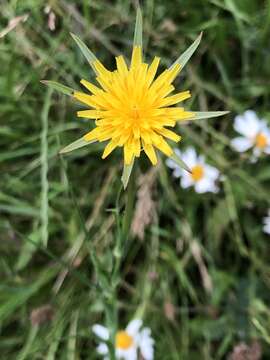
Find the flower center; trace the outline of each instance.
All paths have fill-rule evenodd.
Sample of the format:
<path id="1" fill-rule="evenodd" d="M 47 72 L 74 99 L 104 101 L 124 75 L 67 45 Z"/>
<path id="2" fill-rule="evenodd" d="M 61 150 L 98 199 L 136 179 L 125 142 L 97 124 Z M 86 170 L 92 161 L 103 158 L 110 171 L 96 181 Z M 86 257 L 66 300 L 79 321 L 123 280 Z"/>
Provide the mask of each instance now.
<path id="1" fill-rule="evenodd" d="M 267 145 L 267 137 L 262 133 L 258 133 L 256 137 L 255 138 L 255 146 L 261 149 L 265 148 Z"/>
<path id="2" fill-rule="evenodd" d="M 204 168 L 200 165 L 195 165 L 191 170 L 191 175 L 192 179 L 196 182 L 200 180 L 201 180 L 204 175 Z"/>
<path id="3" fill-rule="evenodd" d="M 133 338 L 125 331 L 118 331 L 116 335 L 116 346 L 117 348 L 126 350 L 130 348 L 133 344 Z"/>

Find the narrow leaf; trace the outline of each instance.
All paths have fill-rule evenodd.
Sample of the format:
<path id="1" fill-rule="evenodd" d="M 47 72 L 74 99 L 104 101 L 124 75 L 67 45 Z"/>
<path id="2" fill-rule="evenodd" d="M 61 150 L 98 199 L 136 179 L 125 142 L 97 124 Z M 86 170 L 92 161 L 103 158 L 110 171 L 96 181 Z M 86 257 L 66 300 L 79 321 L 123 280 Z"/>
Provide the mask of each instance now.
<path id="1" fill-rule="evenodd" d="M 184 161 L 174 152 L 172 156 L 170 158 L 182 168 L 188 172 L 191 173 L 191 170 L 190 169 Z"/>
<path id="2" fill-rule="evenodd" d="M 207 112 L 192 112 L 192 117 L 188 118 L 187 121 L 192 120 L 204 119 L 209 118 L 217 117 L 222 116 L 229 113 L 229 111 L 211 111 Z"/>
<path id="3" fill-rule="evenodd" d="M 196 50 L 200 43 L 202 36 L 203 33 L 201 32 L 199 36 L 196 39 L 184 53 L 180 55 L 178 59 L 172 64 L 171 68 L 177 64 L 177 63 L 181 65 L 181 68 L 182 70 L 191 57 Z"/>
<path id="4" fill-rule="evenodd" d="M 59 154 L 64 154 L 75 150 L 90 144 L 94 142 L 94 140 L 92 141 L 86 141 L 83 135 L 83 137 L 73 142 L 65 147 L 61 150 L 60 150 Z"/>
<path id="5" fill-rule="evenodd" d="M 129 180 L 134 164 L 134 159 L 133 159 L 130 165 L 128 165 L 124 164 L 123 172 L 122 175 L 121 180 L 123 184 L 124 190 L 126 189 L 128 184 Z"/>
<path id="6" fill-rule="evenodd" d="M 53 89 L 66 95 L 71 96 L 74 92 L 75 91 L 71 88 L 54 81 L 46 80 L 41 80 L 40 82 Z"/>
<path id="7" fill-rule="evenodd" d="M 72 33 L 70 33 L 73 39 L 76 43 L 80 49 L 84 56 L 87 60 L 91 66 L 94 71 L 95 73 L 96 71 L 94 67 L 92 63 L 98 60 L 94 54 L 92 52 L 79 37 Z"/>
<path id="8" fill-rule="evenodd" d="M 141 46 L 141 48 L 143 44 L 142 41 L 143 23 L 141 10 L 139 6 L 138 5 L 136 17 L 136 21 L 134 35 L 133 46 Z"/>
<path id="9" fill-rule="evenodd" d="M 76 342 L 78 334 L 78 323 L 79 313 L 79 309 L 78 309 L 74 311 L 71 316 L 71 322 L 70 326 L 69 337 L 67 345 L 67 351 L 66 356 L 67 354 L 67 360 L 76 360 L 77 356 L 76 355 Z"/>

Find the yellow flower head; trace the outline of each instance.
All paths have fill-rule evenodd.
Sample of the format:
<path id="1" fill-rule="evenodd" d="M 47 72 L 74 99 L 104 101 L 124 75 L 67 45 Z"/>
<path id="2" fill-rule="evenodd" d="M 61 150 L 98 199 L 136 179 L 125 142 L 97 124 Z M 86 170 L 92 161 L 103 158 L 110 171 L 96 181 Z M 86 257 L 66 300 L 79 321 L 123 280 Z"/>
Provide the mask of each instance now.
<path id="1" fill-rule="evenodd" d="M 108 71 L 99 61 L 94 61 L 93 66 L 97 74 L 96 79 L 100 88 L 85 80 L 81 80 L 82 85 L 90 91 L 91 95 L 75 91 L 74 97 L 91 108 L 88 110 L 79 111 L 78 116 L 95 120 L 96 127 L 84 136 L 85 141 L 108 141 L 102 156 L 104 160 L 116 147 L 123 147 L 124 155 L 124 162 L 127 166 L 132 163 L 133 159 L 140 156 L 141 150 L 145 152 L 153 165 L 157 163 L 155 148 L 170 156 L 174 153 L 165 138 L 178 142 L 182 138 L 167 127 L 174 127 L 177 121 L 189 119 L 193 115 L 182 108 L 173 106 L 191 96 L 189 90 L 170 95 L 174 90 L 173 82 L 180 71 L 180 65 L 176 64 L 156 77 L 158 67 L 160 59 L 156 56 L 150 66 L 144 63 L 142 57 L 142 50 L 140 46 L 134 46 L 130 66 L 128 67 L 122 55 L 116 58 L 116 71 Z"/>

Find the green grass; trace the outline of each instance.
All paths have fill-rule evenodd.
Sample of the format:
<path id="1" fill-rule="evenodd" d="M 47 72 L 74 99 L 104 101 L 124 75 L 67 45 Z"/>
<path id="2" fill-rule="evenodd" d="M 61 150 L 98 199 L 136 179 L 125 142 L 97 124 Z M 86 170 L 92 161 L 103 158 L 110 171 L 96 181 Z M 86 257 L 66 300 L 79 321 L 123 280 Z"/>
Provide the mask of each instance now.
<path id="1" fill-rule="evenodd" d="M 204 35 L 200 46 L 176 83 L 177 89 L 191 89 L 193 97 L 186 103 L 190 110 L 210 111 L 231 110 L 230 114 L 216 119 L 202 120 L 180 127 L 179 132 L 184 136 L 179 148 L 192 145 L 225 175 L 219 195 L 199 195 L 191 190 L 182 190 L 162 159 L 156 173 L 152 191 L 156 216 L 147 228 L 143 242 L 134 237 L 128 244 L 128 250 L 122 257 L 120 286 L 118 290 L 119 323 L 123 327 L 136 314 L 142 314 L 145 323 L 152 329 L 155 340 L 155 359 L 169 360 L 226 359 L 236 344 L 257 339 L 262 347 L 263 359 L 270 358 L 270 298 L 269 237 L 262 232 L 262 222 L 270 203 L 270 179 L 269 158 L 264 158 L 255 164 L 250 164 L 247 156 L 239 156 L 229 146 L 230 139 L 235 135 L 232 126 L 234 116 L 247 109 L 253 109 L 270 122 L 270 48 L 270 1 L 239 0 L 179 0 L 175 1 L 145 0 L 142 5 L 144 17 L 144 43 L 147 61 L 155 55 L 162 56 L 162 67 L 170 66 L 203 30 Z M 44 12 L 45 3 L 39 0 L 11 1 L 1 0 L 0 32 L 13 17 L 29 13 L 28 19 L 0 39 L 0 161 L 1 167 L 0 192 L 0 359 L 96 359 L 95 339 L 90 330 L 92 324 L 104 321 L 104 303 L 94 270 L 93 256 L 97 258 L 105 274 L 111 270 L 112 250 L 116 240 L 117 226 L 114 213 L 123 209 L 124 195 L 117 204 L 121 173 L 121 152 L 115 152 L 105 161 L 101 160 L 102 145 L 92 144 L 62 157 L 58 155 L 59 150 L 83 135 L 88 130 L 88 122 L 76 117 L 77 104 L 70 98 L 50 91 L 39 80 L 50 79 L 78 89 L 81 77 L 93 80 L 94 75 L 69 33 L 76 33 L 109 68 L 113 68 L 115 54 L 122 53 L 129 57 L 131 50 L 136 11 L 130 1 L 60 1 L 51 3 L 56 16 L 56 30 L 52 33 L 47 26 L 47 16 Z M 40 325 L 31 325 L 30 315 L 33 310 L 48 303 L 53 310 L 53 319 Z M 136 174 L 149 172 L 149 162 L 143 156 Z M 167 303 L 174 304 L 174 320 L 165 316 Z M 202 277 L 202 265 L 207 269 L 208 278 Z M 211 292 L 206 285 L 210 277 L 213 288 Z"/>

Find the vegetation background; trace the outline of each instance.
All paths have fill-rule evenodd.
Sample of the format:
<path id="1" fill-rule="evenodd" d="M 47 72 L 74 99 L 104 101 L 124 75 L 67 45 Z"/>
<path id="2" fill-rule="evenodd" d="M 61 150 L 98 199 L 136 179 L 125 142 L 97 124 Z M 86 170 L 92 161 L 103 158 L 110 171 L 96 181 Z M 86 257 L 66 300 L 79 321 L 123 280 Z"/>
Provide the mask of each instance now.
<path id="1" fill-rule="evenodd" d="M 207 156 L 208 162 L 217 167 L 224 176 L 219 194 L 196 194 L 192 189 L 184 191 L 161 159 L 157 168 L 152 168 L 146 158 L 141 158 L 137 180 L 138 198 L 128 252 L 123 255 L 121 286 L 118 295 L 119 317 L 122 328 L 134 315 L 143 314 L 144 321 L 152 330 L 155 341 L 155 359 L 242 359 L 270 359 L 270 298 L 269 237 L 262 232 L 262 218 L 266 215 L 270 200 L 270 175 L 269 158 L 263 158 L 254 164 L 249 162 L 249 155 L 238 156 L 230 147 L 230 139 L 235 135 L 232 126 L 234 116 L 248 109 L 253 109 L 270 121 L 270 1 L 257 0 L 145 0 L 141 5 L 144 17 L 144 45 L 148 60 L 161 55 L 163 68 L 171 64 L 203 30 L 202 43 L 176 83 L 178 89 L 191 89 L 193 96 L 187 103 L 191 110 L 231 110 L 228 116 L 184 125 L 178 131 L 184 136 L 179 148 L 191 145 Z M 98 295 L 90 254 L 93 249 L 105 268 L 110 268 L 111 250 L 114 243 L 115 219 L 111 209 L 115 208 L 121 173 L 121 152 L 115 152 L 105 162 L 101 160 L 101 145 L 91 145 L 62 158 L 58 154 L 59 150 L 87 132 L 89 122 L 76 118 L 77 104 L 69 98 L 52 92 L 39 82 L 44 78 L 58 81 L 77 89 L 81 78 L 93 79 L 93 73 L 69 35 L 70 31 L 80 36 L 97 56 L 110 68 L 114 68 L 114 56 L 119 53 L 130 56 L 134 29 L 136 1 L 123 0 L 114 1 L 66 0 L 0 0 L 0 161 L 1 165 L 0 194 L 0 359 L 96 359 L 94 336 L 90 330 L 92 324 L 103 321 L 103 306 Z M 89 236 L 82 231 L 85 223 Z"/>

